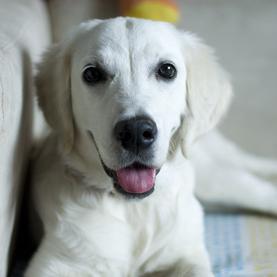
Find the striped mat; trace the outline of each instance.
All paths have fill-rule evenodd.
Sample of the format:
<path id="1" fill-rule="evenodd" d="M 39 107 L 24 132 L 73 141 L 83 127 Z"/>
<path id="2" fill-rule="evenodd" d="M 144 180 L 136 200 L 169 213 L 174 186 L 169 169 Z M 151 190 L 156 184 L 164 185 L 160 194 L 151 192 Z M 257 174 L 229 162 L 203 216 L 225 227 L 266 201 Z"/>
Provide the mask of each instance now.
<path id="1" fill-rule="evenodd" d="M 207 213 L 205 217 L 206 239 L 206 244 L 210 255 L 214 273 L 216 277 L 221 277 L 225 276 L 236 277 L 243 276 L 250 277 L 254 276 L 271 277 L 277 277 L 277 219 L 259 215 L 252 215 L 225 213 Z"/>

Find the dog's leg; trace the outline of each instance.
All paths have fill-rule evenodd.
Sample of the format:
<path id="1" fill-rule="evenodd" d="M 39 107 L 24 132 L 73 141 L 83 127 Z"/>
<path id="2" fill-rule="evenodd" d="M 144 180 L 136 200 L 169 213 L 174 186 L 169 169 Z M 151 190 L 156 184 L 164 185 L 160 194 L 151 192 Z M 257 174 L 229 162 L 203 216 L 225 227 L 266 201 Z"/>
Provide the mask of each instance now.
<path id="1" fill-rule="evenodd" d="M 81 269 L 79 265 L 74 265 L 70 262 L 63 258 L 63 255 L 59 256 L 51 252 L 50 253 L 48 248 L 43 245 L 41 245 L 39 249 L 32 259 L 25 273 L 24 272 L 24 277 L 38 277 L 36 276 L 45 277 L 53 277 L 57 276 L 64 277 L 68 277 L 81 276 L 88 277 L 90 276 L 89 272 L 85 271 L 86 270 Z"/>
<path id="2" fill-rule="evenodd" d="M 176 264 L 175 266 L 170 269 L 163 272 L 159 272 L 146 275 L 142 276 L 145 277 L 212 277 L 214 276 L 212 272 L 208 268 L 200 267 L 193 265 L 180 265 Z"/>
<path id="3" fill-rule="evenodd" d="M 243 168 L 259 176 L 270 178 L 277 180 L 277 160 L 268 158 L 260 157 L 256 155 L 248 153 L 240 148 L 234 143 L 226 138 L 221 134 L 217 130 L 203 139 L 203 143 L 201 142 L 202 147 L 207 151 L 212 158 L 220 162 L 228 164 L 232 166 Z"/>
<path id="4" fill-rule="evenodd" d="M 172 266 L 172 267 L 164 271 L 152 273 L 151 274 L 143 275 L 143 277 L 212 277 L 214 276 L 210 268 L 209 267 L 201 266 L 194 264 L 189 264 L 185 262 L 180 261 Z"/>
<path id="5" fill-rule="evenodd" d="M 209 259 L 208 254 L 204 246 L 204 242 L 200 247 L 195 246 L 194 252 L 189 254 L 191 256 L 182 258 L 163 270 L 159 271 L 152 272 L 142 275 L 144 277 L 212 277 L 214 276 L 212 272 Z"/>
<path id="6" fill-rule="evenodd" d="M 207 180 L 203 180 L 204 176 L 203 175 L 198 179 L 198 183 L 196 187 L 196 196 L 205 204 L 217 205 L 247 209 L 274 214 L 277 215 L 277 186 L 250 173 L 242 170 L 231 168 L 223 168 L 215 169 L 215 168 L 210 171 L 209 175 L 206 175 Z"/>
<path id="7" fill-rule="evenodd" d="M 158 275 L 160 276 L 165 277 L 212 277 L 214 276 L 209 266 L 198 265 L 199 261 L 195 261 L 195 263 L 191 264 L 180 262 L 177 264 L 176 264 L 169 270 L 162 275 Z"/>
<path id="8" fill-rule="evenodd" d="M 118 277 L 127 276 L 127 268 L 116 261 L 111 261 L 104 258 L 84 254 L 81 249 L 78 256 L 71 249 L 67 249 L 60 241 L 57 241 L 52 237 L 43 240 L 38 250 L 32 259 L 23 277 L 75 277 L 79 276 L 84 277 Z"/>
<path id="9" fill-rule="evenodd" d="M 192 255 L 186 259 L 186 263 L 182 263 L 182 261 L 176 264 L 171 275 L 168 275 L 174 277 L 172 276 L 197 277 L 212 277 L 214 276 L 212 272 L 211 266 L 208 253 L 204 245 L 204 241 L 198 246 L 200 247 L 195 248 Z"/>
<path id="10" fill-rule="evenodd" d="M 227 140 L 219 134 L 212 134 L 209 138 L 205 138 L 204 141 L 199 143 L 199 147 L 193 152 L 193 158 L 196 170 L 196 194 L 202 202 L 207 204 L 228 206 L 254 210 L 268 213 L 277 214 L 277 185 L 271 182 L 270 179 L 273 175 L 277 176 L 277 163 L 273 161 L 256 158 L 239 150 L 236 146 Z"/>

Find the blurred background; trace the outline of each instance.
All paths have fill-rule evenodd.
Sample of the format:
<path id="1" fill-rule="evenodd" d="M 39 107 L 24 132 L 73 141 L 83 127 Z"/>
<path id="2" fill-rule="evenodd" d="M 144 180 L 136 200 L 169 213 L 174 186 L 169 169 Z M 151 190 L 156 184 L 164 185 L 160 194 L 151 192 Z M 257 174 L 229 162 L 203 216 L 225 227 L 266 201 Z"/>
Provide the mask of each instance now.
<path id="1" fill-rule="evenodd" d="M 194 32 L 204 39 L 206 43 L 214 47 L 220 62 L 230 74 L 234 89 L 234 95 L 233 102 L 227 115 L 221 126 L 224 133 L 249 151 L 266 156 L 277 157 L 277 35 L 277 0 L 185 0 L 180 0 L 179 4 L 181 8 L 181 27 Z"/>

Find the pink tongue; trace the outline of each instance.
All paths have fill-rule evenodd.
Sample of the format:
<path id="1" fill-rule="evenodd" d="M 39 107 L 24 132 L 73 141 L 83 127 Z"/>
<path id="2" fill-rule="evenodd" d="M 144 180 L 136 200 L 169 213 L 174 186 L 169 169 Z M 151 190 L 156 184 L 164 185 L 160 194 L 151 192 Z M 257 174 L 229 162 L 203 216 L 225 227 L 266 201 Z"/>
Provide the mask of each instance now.
<path id="1" fill-rule="evenodd" d="M 117 171 L 116 170 L 117 178 L 118 182 L 124 191 L 131 193 L 143 193 L 148 191 L 153 188 L 155 181 L 156 171 L 155 169 L 147 168 L 133 168 L 129 167 L 131 168 L 124 168 Z"/>

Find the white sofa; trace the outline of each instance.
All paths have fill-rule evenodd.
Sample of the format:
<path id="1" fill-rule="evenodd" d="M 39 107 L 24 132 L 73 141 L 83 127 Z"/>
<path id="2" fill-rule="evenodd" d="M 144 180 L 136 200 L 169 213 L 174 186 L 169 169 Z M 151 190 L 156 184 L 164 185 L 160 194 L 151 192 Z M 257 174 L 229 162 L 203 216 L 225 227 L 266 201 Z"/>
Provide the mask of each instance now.
<path id="1" fill-rule="evenodd" d="M 34 89 L 32 77 L 34 72 L 35 65 L 39 60 L 42 53 L 52 40 L 51 25 L 55 40 L 60 40 L 71 26 L 93 17 L 110 17 L 116 15 L 116 6 L 111 0 L 95 1 L 87 0 L 74 1 L 68 0 L 53 0 L 48 2 L 41 0 L 0 0 L 0 118 L 0 277 L 6 277 L 8 270 L 9 260 L 16 231 L 15 227 L 16 217 L 20 205 L 22 186 L 25 179 L 26 168 L 33 139 L 40 133 L 44 123 L 40 113 L 34 100 Z"/>
<path id="2" fill-rule="evenodd" d="M 50 41 L 50 36 L 47 13 L 44 3 L 38 0 L 1 0 L 0 3 L 0 276 L 6 276 L 12 236 L 14 232 L 14 224 L 16 217 L 21 187 L 23 180 L 33 132 L 33 112 L 34 108 L 32 75 L 33 69 L 33 63 L 37 61 L 41 52 Z"/>

